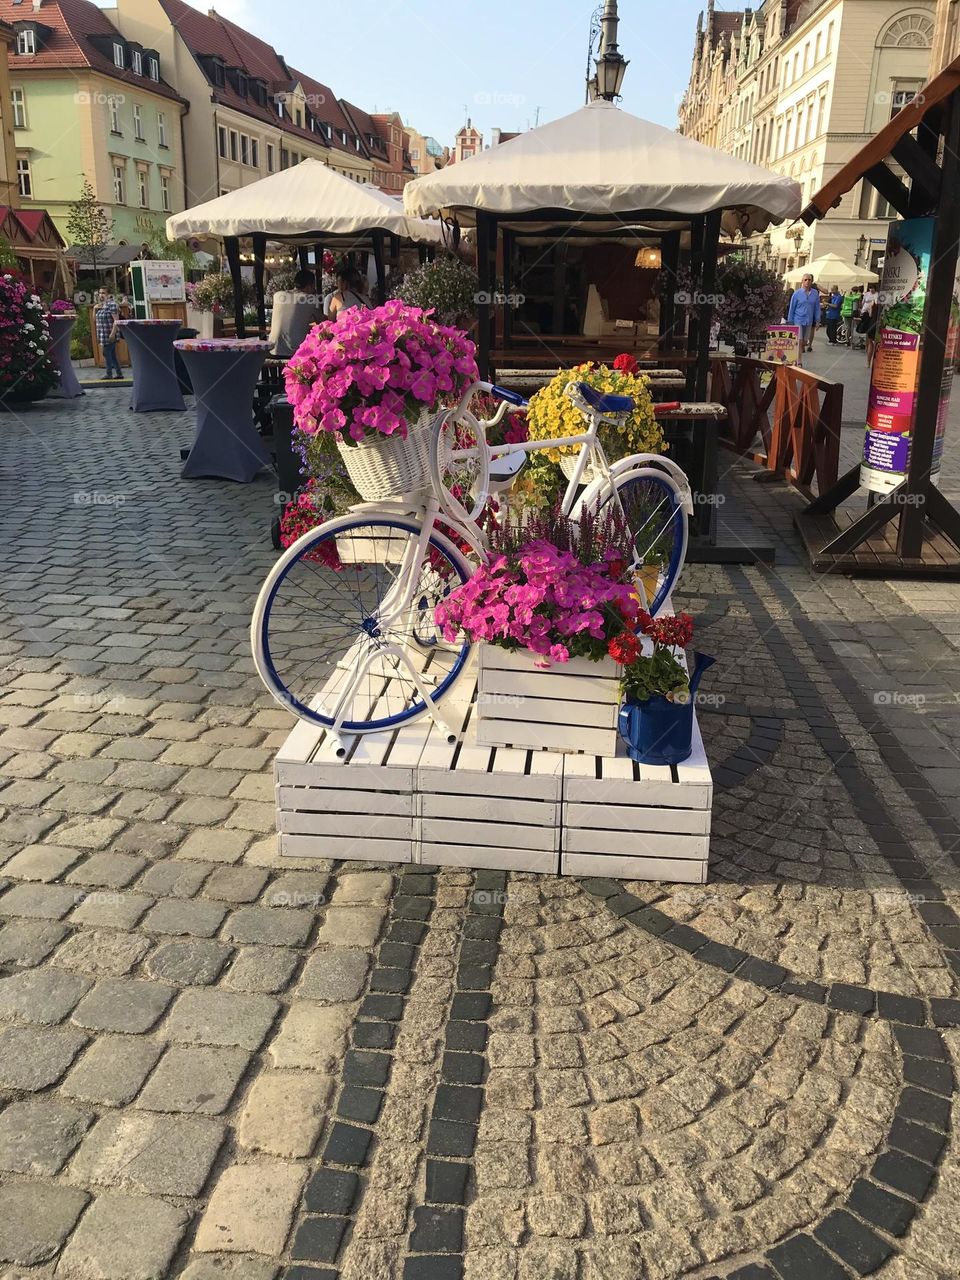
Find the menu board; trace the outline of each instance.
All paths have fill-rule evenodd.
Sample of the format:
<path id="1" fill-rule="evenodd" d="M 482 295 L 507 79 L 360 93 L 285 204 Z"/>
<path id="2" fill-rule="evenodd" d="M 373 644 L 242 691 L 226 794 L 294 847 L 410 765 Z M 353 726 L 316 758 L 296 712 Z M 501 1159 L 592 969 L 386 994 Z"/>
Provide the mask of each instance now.
<path id="1" fill-rule="evenodd" d="M 802 332 L 800 326 L 783 325 L 767 326 L 765 347 L 762 358 L 775 363 L 789 365 L 796 365 L 800 363 L 801 353 L 801 340 Z"/>
<path id="2" fill-rule="evenodd" d="M 871 492 L 888 493 L 904 481 L 909 465 L 916 410 L 921 357 L 924 344 L 924 315 L 935 224 L 934 218 L 919 218 L 893 223 L 889 231 L 880 290 L 881 312 L 869 392 L 863 457 L 859 482 Z M 939 471 L 948 406 L 960 334 L 955 297 L 946 340 L 944 375 L 939 404 L 931 476 Z"/>
<path id="3" fill-rule="evenodd" d="M 149 302 L 173 301 L 178 302 L 185 301 L 185 288 L 183 263 L 177 260 L 171 261 L 146 261 L 142 264 L 146 297 Z"/>

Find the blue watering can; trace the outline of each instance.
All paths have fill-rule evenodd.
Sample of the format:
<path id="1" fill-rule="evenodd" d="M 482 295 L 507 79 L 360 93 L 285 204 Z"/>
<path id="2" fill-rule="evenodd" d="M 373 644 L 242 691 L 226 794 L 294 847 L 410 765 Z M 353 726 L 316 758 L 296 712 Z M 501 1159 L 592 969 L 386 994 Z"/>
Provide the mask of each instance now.
<path id="1" fill-rule="evenodd" d="M 690 756 L 692 749 L 693 717 L 695 697 L 702 675 L 716 660 L 712 657 L 695 651 L 693 671 L 690 680 L 690 697 L 684 701 L 671 701 L 659 694 L 641 702 L 629 700 L 621 707 L 619 714 L 619 732 L 626 746 L 628 755 L 637 762 L 655 765 L 669 765 L 679 763 Z"/>

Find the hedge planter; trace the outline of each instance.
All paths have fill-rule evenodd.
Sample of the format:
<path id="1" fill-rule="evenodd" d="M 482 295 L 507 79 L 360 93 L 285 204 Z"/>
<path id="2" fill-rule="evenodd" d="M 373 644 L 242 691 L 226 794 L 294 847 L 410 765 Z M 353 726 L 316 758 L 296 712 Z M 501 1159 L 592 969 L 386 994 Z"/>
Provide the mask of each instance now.
<path id="1" fill-rule="evenodd" d="M 577 658 L 545 668 L 536 666 L 537 656 L 525 649 L 511 652 L 494 645 L 479 644 L 476 741 L 485 745 L 540 749 L 614 756 L 617 750 L 617 722 L 620 667 L 609 657 L 599 662 Z"/>

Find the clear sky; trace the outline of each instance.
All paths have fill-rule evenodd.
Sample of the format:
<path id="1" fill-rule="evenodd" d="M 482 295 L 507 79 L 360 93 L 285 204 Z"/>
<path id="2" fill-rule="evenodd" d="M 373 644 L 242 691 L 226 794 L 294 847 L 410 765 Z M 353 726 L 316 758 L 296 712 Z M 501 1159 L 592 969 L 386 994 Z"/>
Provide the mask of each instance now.
<path id="1" fill-rule="evenodd" d="M 330 85 L 337 95 L 369 110 L 398 110 L 406 122 L 448 146 L 468 114 L 488 141 L 492 126 L 518 131 L 534 124 L 538 110 L 541 124 L 582 106 L 589 22 L 598 0 L 335 0 L 215 0 L 217 10 L 270 42 L 292 65 Z M 697 15 L 706 0 L 620 0 L 620 49 L 629 62 L 621 105 L 632 113 L 673 128 L 679 99 L 687 83 Z M 205 10 L 210 0 L 188 0 Z"/>

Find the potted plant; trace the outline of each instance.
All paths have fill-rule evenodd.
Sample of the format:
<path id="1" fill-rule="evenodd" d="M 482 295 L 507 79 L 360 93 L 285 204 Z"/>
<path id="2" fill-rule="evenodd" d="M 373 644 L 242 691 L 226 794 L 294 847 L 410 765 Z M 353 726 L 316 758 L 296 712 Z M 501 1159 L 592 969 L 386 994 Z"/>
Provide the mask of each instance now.
<path id="1" fill-rule="evenodd" d="M 6 271 L 0 277 L 0 408 L 40 399 L 57 383 L 60 374 L 49 356 L 50 333 L 41 300 L 18 275 Z"/>
<path id="2" fill-rule="evenodd" d="M 676 764 L 688 758 L 692 750 L 694 699 L 703 673 L 715 660 L 709 656 L 695 652 L 693 672 L 689 674 L 681 656 L 693 637 L 693 620 L 688 614 L 664 615 L 654 620 L 645 611 L 640 614 L 640 631 L 646 642 L 636 635 L 621 636 L 612 643 L 611 652 L 622 665 L 621 687 L 624 699 L 618 718 L 619 730 L 631 758 L 642 763 L 661 765 Z"/>
<path id="3" fill-rule="evenodd" d="M 619 636 L 633 635 L 641 606 L 629 573 L 629 536 L 620 518 L 612 513 L 599 517 L 585 512 L 578 527 L 557 512 L 539 512 L 518 521 L 508 520 L 490 534 L 491 554 L 471 578 L 437 605 L 434 616 L 444 638 L 452 641 L 462 632 L 479 645 L 477 740 L 483 744 L 615 754 L 619 672 L 610 644 Z"/>
<path id="4" fill-rule="evenodd" d="M 333 434 L 350 479 L 362 498 L 369 501 L 415 492 L 429 484 L 429 460 L 432 428 L 437 412 L 456 402 L 477 376 L 474 345 L 461 330 L 439 324 L 419 309 L 393 299 L 377 309 L 350 308 L 336 320 L 315 325 L 286 366 L 285 382 L 296 425 L 307 437 L 319 431 Z"/>
<path id="5" fill-rule="evenodd" d="M 470 326 L 476 317 L 479 280 L 477 274 L 457 257 L 441 253 L 434 261 L 423 264 L 407 274 L 395 289 L 394 296 L 410 305 L 426 311 L 432 311 L 440 323 Z"/>
<path id="6" fill-rule="evenodd" d="M 586 425 L 583 415 L 564 393 L 569 382 L 582 381 L 601 392 L 632 397 L 635 405 L 634 412 L 600 424 L 598 438 L 609 463 L 634 453 L 662 453 L 664 448 L 662 431 L 655 417 L 648 379 L 639 373 L 636 359 L 624 352 L 611 365 L 587 363 L 565 370 L 559 370 L 552 380 L 531 397 L 526 414 L 530 440 L 543 440 L 583 434 Z M 559 465 L 569 480 L 581 446 L 573 444 L 543 451 L 551 462 Z M 594 478 L 592 468 L 583 476 L 585 484 Z"/>

